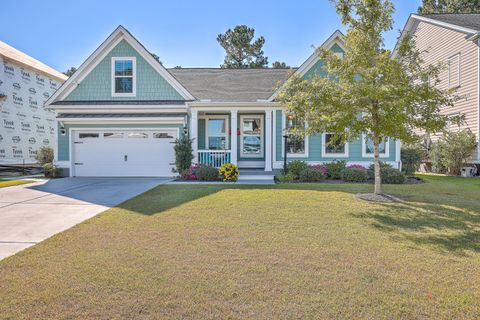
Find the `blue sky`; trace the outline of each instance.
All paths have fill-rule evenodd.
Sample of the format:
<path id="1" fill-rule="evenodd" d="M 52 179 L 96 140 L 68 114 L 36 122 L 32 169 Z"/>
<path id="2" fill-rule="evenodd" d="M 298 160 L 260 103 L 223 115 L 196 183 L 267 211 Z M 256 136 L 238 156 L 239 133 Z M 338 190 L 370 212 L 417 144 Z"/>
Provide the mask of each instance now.
<path id="1" fill-rule="evenodd" d="M 4 0 L 1 5 L 0 40 L 61 71 L 65 70 L 72 66 L 79 66 L 119 24 L 123 24 L 149 51 L 156 53 L 167 68 L 179 65 L 185 67 L 217 67 L 223 62 L 224 52 L 215 39 L 217 35 L 238 24 L 245 24 L 254 28 L 257 35 L 263 35 L 266 40 L 264 51 L 270 62 L 277 60 L 283 61 L 292 66 L 298 66 L 312 53 L 312 45 L 319 46 L 335 29 L 345 30 L 331 3 L 327 0 L 276 0 L 212 1 L 208 0 L 132 1 L 118 0 L 114 1 L 90 0 L 73 1 L 59 0 Z M 421 0 L 393 0 L 396 6 L 395 21 L 395 29 L 386 35 L 386 46 L 391 49 L 395 44 L 399 29 L 402 29 L 410 13 L 415 12 L 420 4 Z"/>

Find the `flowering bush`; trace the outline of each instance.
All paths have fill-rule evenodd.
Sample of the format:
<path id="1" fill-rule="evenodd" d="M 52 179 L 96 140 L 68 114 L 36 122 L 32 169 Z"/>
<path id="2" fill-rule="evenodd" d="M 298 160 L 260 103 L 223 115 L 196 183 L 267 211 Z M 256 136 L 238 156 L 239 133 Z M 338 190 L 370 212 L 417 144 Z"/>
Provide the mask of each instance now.
<path id="1" fill-rule="evenodd" d="M 237 180 L 239 176 L 239 172 L 237 166 L 231 163 L 227 163 L 225 164 L 224 164 L 220 167 L 219 172 L 221 175 L 223 179 L 223 181 L 233 181 L 231 182 L 237 181 Z"/>
<path id="2" fill-rule="evenodd" d="M 366 172 L 368 171 L 368 169 L 361 165 L 355 164 L 354 165 L 350 165 L 346 167 L 349 169 L 357 169 L 361 171 Z"/>
<path id="3" fill-rule="evenodd" d="M 197 164 L 194 164 L 189 167 L 189 168 L 185 170 L 180 173 L 180 176 L 182 180 L 197 180 L 196 172 L 197 170 L 201 165 Z"/>
<path id="4" fill-rule="evenodd" d="M 322 164 L 318 165 L 311 165 L 310 168 L 317 171 L 321 172 L 325 178 L 328 174 L 328 169 L 326 165 Z"/>

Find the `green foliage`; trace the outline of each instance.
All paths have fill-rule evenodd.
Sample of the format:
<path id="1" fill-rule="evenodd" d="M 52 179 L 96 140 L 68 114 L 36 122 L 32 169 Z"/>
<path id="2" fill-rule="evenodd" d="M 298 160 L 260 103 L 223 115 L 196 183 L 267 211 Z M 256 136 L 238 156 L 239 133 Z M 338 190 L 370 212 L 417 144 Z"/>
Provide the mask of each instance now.
<path id="1" fill-rule="evenodd" d="M 300 172 L 305 169 L 308 168 L 308 164 L 304 161 L 298 160 L 294 160 L 287 163 L 287 171 L 288 173 L 293 175 L 294 176 L 294 180 L 298 180 L 300 176 Z"/>
<path id="2" fill-rule="evenodd" d="M 337 161 L 339 160 L 335 160 L 333 161 L 324 165 L 327 167 L 327 178 L 337 180 L 342 178 L 342 172 L 346 167 L 346 162 L 345 160 Z"/>
<path id="3" fill-rule="evenodd" d="M 444 152 L 443 147 L 444 147 L 444 143 L 440 143 L 436 142 L 432 145 L 430 153 L 430 157 L 432 165 L 432 171 L 435 173 L 446 173 L 448 169 L 444 164 L 443 156 Z"/>
<path id="4" fill-rule="evenodd" d="M 272 68 L 277 69 L 287 69 L 291 67 L 285 64 L 287 63 L 284 62 L 276 61 L 272 63 Z"/>
<path id="5" fill-rule="evenodd" d="M 401 184 L 405 183 L 405 175 L 399 170 L 394 168 L 390 165 L 386 163 L 380 162 L 380 170 L 381 182 L 387 184 Z M 369 180 L 370 179 L 374 179 L 374 165 L 372 164 L 369 168 L 367 172 Z"/>
<path id="6" fill-rule="evenodd" d="M 68 71 L 63 72 L 63 74 L 69 77 L 71 77 L 77 70 L 77 68 L 73 67 L 72 67 L 67 70 Z"/>
<path id="7" fill-rule="evenodd" d="M 218 43 L 225 49 L 226 53 L 224 63 L 220 66 L 223 68 L 232 68 L 236 69 L 251 68 L 264 68 L 268 66 L 268 58 L 264 56 L 262 48 L 265 42 L 264 37 L 260 36 L 254 41 L 253 41 L 255 30 L 245 25 L 237 25 L 233 30 L 229 29 L 223 34 L 218 34 L 217 39 Z"/>
<path id="8" fill-rule="evenodd" d="M 282 175 L 277 176 L 277 180 L 281 183 L 287 183 L 292 182 L 297 179 L 296 178 L 293 174 L 289 172 L 290 173 L 284 174 L 280 174 Z"/>
<path id="9" fill-rule="evenodd" d="M 346 182 L 353 182 L 362 183 L 367 181 L 368 180 L 368 176 L 366 170 L 362 170 L 358 168 L 350 167 L 346 168 L 342 171 L 341 176 L 342 180 Z"/>
<path id="10" fill-rule="evenodd" d="M 201 165 L 195 172 L 196 178 L 200 181 L 218 181 L 219 179 L 219 173 L 218 169 L 215 168 L 210 166 L 205 165 Z"/>
<path id="11" fill-rule="evenodd" d="M 439 81 L 439 74 L 444 66 L 440 64 L 431 65 L 424 63 L 421 53 L 415 48 L 414 38 L 408 36 L 401 38 L 394 56 L 384 45 L 383 33 L 392 30 L 394 6 L 391 0 L 373 0 L 369 1 L 351 0 L 334 1 L 337 11 L 347 29 L 345 44 L 346 53 L 340 57 L 323 48 L 317 49 L 317 54 L 324 62 L 325 77 L 317 76 L 310 79 L 304 79 L 298 76 L 292 76 L 282 88 L 277 100 L 288 108 L 288 112 L 292 114 L 300 121 L 309 124 L 302 133 L 309 135 L 328 132 L 345 135 L 348 141 L 359 137 L 368 132 L 377 150 L 382 137 L 388 137 L 409 143 L 416 139 L 416 131 L 421 130 L 432 133 L 443 131 L 448 119 L 445 111 L 454 104 L 451 93 L 435 86 Z M 381 178 L 376 176 L 375 193 L 381 193 Z M 374 157 L 374 162 L 378 164 L 379 158 L 377 153 Z M 431 82 L 423 81 L 430 78 Z"/>
<path id="12" fill-rule="evenodd" d="M 300 171 L 299 178 L 300 182 L 318 182 L 323 181 L 325 177 L 324 176 L 321 171 L 315 169 L 310 167 L 306 167 Z"/>
<path id="13" fill-rule="evenodd" d="M 423 0 L 422 6 L 418 8 L 419 13 L 423 14 L 436 13 L 480 13 L 480 0 Z"/>
<path id="14" fill-rule="evenodd" d="M 53 148 L 45 146 L 44 146 L 39 149 L 38 150 L 35 159 L 41 166 L 44 166 L 45 164 L 49 164 L 53 163 L 54 159 L 54 152 Z"/>
<path id="15" fill-rule="evenodd" d="M 223 179 L 223 181 L 229 181 L 233 182 L 237 181 L 238 178 L 240 174 L 239 175 L 238 167 L 235 165 L 231 163 L 227 163 L 225 164 L 224 164 L 220 167 L 219 172 Z"/>
<path id="16" fill-rule="evenodd" d="M 471 156 L 475 150 L 477 145 L 476 141 L 476 137 L 470 130 L 466 129 L 458 132 L 451 132 L 445 133 L 443 137 L 438 141 L 434 145 L 432 158 L 434 158 L 434 164 L 435 170 L 443 170 L 447 169 L 450 174 L 459 175 L 461 171 L 461 169 Z"/>
<path id="17" fill-rule="evenodd" d="M 46 163 L 42 166 L 43 168 L 45 177 L 51 178 L 55 178 L 60 176 L 60 171 L 58 167 L 57 167 L 52 163 Z"/>
<path id="18" fill-rule="evenodd" d="M 401 152 L 402 170 L 407 176 L 412 176 L 419 167 L 421 163 L 423 156 L 423 152 L 419 147 L 415 146 L 408 146 L 402 148 Z"/>
<path id="19" fill-rule="evenodd" d="M 190 168 L 193 157 L 192 139 L 185 135 L 180 138 L 176 139 L 174 148 L 175 154 L 175 160 L 176 168 L 177 172 L 181 173 Z"/>

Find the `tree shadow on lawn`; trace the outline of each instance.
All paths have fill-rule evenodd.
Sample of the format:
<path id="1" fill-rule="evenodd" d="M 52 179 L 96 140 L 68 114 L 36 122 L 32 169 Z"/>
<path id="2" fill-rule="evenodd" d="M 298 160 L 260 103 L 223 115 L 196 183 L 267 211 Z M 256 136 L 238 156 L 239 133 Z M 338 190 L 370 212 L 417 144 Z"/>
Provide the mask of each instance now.
<path id="1" fill-rule="evenodd" d="M 391 233 L 396 240 L 401 239 L 420 245 L 426 245 L 441 250 L 463 255 L 466 251 L 480 252 L 480 210 L 455 207 L 447 198 L 443 203 L 428 203 L 417 199 L 400 203 L 372 203 L 365 212 L 351 214 L 355 217 L 364 220 L 378 230 Z M 329 184 L 290 184 L 266 186 L 256 185 L 235 185 L 222 184 L 218 185 L 162 185 L 117 206 L 132 212 L 147 215 L 154 215 L 192 201 L 229 189 L 267 190 L 304 190 L 348 193 L 353 194 L 370 191 L 371 186 L 358 184 L 335 185 Z M 410 193 L 416 193 L 417 189 L 412 189 Z M 356 199 L 352 197 L 352 201 L 364 201 Z"/>
<path id="2" fill-rule="evenodd" d="M 425 245 L 441 251 L 453 252 L 459 255 L 465 255 L 468 251 L 477 253 L 480 252 L 480 212 L 476 210 L 463 209 L 443 204 L 435 204 L 419 202 L 406 202 L 400 203 L 377 204 L 372 210 L 358 214 L 352 214 L 356 217 L 368 221 L 374 227 L 379 230 L 391 233 L 397 240 L 404 240 L 412 242 L 418 245 Z"/>

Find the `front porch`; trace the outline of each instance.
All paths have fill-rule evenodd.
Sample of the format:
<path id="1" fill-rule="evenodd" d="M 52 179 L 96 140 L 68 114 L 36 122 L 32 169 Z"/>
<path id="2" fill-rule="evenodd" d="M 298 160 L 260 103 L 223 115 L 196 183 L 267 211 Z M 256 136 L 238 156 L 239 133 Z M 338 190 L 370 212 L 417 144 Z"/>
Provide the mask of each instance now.
<path id="1" fill-rule="evenodd" d="M 243 169 L 260 169 L 267 172 L 272 172 L 273 142 L 274 132 L 273 117 L 273 109 L 261 108 L 257 107 L 237 109 L 217 107 L 213 108 L 201 107 L 191 107 L 190 112 L 190 137 L 193 141 L 194 162 L 219 167 L 226 163 L 232 163 Z"/>

